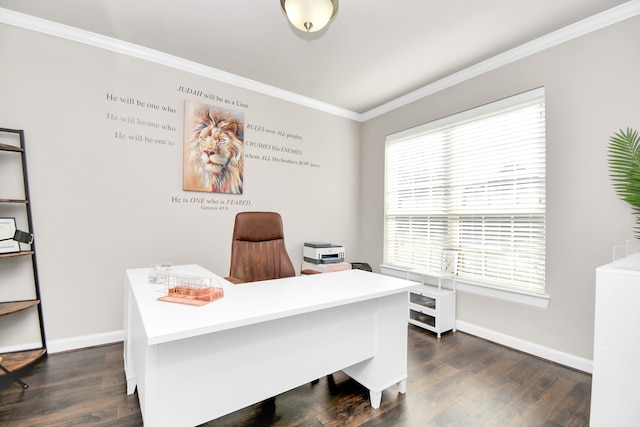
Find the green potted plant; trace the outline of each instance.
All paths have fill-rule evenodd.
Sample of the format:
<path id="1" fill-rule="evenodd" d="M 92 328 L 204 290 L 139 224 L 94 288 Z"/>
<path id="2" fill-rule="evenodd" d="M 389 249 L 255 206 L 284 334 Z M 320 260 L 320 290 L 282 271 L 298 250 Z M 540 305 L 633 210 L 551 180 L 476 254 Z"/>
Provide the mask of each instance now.
<path id="1" fill-rule="evenodd" d="M 635 237 L 640 240 L 640 137 L 637 130 L 628 128 L 625 130 L 620 130 L 609 139 L 608 156 L 610 173 L 615 191 L 622 199 L 630 204 L 636 218 L 636 224 L 634 230 Z"/>

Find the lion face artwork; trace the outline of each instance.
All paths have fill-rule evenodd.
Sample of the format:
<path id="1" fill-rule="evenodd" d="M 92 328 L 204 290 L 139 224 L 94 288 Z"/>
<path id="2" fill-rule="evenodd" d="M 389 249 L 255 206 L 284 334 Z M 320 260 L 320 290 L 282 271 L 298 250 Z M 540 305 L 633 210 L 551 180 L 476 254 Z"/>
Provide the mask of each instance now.
<path id="1" fill-rule="evenodd" d="M 244 148 L 242 138 L 243 133 L 242 128 L 243 124 L 242 115 L 208 106 L 191 104 L 193 108 L 185 108 L 185 120 L 189 114 L 193 125 L 189 130 L 185 127 L 185 156 L 183 189 L 187 190 L 237 194 L 243 194 L 243 166 Z"/>

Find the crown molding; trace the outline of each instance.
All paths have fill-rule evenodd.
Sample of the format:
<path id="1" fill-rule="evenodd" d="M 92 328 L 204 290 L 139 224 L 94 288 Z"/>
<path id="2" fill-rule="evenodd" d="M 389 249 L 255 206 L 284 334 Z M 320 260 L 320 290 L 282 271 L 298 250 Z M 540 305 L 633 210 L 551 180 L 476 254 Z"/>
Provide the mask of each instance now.
<path id="1" fill-rule="evenodd" d="M 640 0 L 633 0 L 623 4 L 587 18 L 512 49 L 462 70 L 370 110 L 362 114 L 360 120 L 363 122 L 399 108 L 455 85 L 516 61 L 608 26 L 612 25 L 640 14 Z"/>
<path id="2" fill-rule="evenodd" d="M 166 66 L 293 103 L 359 122 L 364 122 L 478 76 L 526 57 L 630 18 L 640 14 L 640 0 L 632 0 L 541 37 L 443 78 L 363 113 L 358 113 L 253 80 L 242 77 L 172 55 L 109 37 L 2 8 L 0 8 L 0 23 L 14 26 L 77 42 Z"/>
<path id="3" fill-rule="evenodd" d="M 267 95 L 276 98 L 353 120 L 360 121 L 360 114 L 352 111 L 246 78 L 162 52 L 110 37 L 9 10 L 4 8 L 0 8 L 0 23 L 6 24 L 69 40 L 159 64 L 231 85 Z"/>

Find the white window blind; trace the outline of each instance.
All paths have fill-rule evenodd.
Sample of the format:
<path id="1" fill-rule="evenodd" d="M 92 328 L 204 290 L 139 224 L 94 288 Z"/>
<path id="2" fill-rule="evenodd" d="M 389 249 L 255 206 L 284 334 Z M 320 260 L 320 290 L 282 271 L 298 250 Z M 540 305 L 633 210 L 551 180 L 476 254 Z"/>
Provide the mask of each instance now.
<path id="1" fill-rule="evenodd" d="M 545 265 L 545 113 L 544 89 L 541 88 L 387 137 L 385 185 L 385 246 L 384 263 L 401 267 L 424 267 L 439 271 L 443 249 L 458 251 L 458 278 L 467 282 L 544 293 Z"/>

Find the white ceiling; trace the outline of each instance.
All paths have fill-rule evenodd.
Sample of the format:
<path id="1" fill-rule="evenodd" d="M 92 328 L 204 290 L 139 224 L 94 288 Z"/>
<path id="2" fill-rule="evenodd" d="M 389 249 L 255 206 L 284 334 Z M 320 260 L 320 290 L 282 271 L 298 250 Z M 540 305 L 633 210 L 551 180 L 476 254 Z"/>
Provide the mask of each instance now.
<path id="1" fill-rule="evenodd" d="M 341 0 L 338 12 L 327 28 L 317 33 L 305 34 L 295 30 L 288 22 L 277 0 L 0 0 L 1 7 L 111 37 L 170 54 L 357 113 L 363 113 L 420 88 L 528 42 L 624 3 L 625 0 Z"/>

